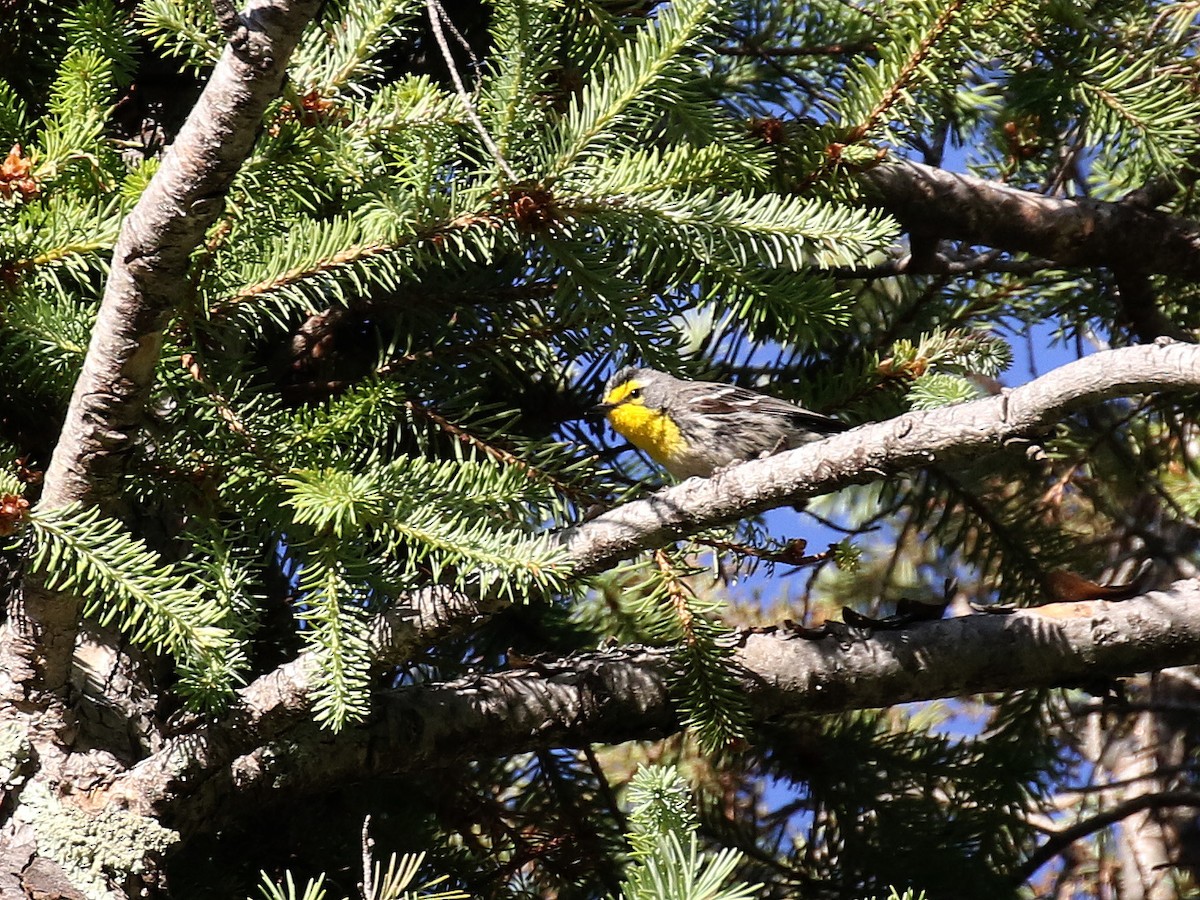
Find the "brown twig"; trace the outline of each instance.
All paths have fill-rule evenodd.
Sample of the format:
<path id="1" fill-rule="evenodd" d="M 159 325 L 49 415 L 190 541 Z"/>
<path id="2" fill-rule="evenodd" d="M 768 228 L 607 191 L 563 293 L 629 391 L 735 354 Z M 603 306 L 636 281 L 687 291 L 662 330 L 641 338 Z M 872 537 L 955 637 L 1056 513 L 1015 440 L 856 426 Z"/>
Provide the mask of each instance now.
<path id="1" fill-rule="evenodd" d="M 1077 823 L 1054 834 L 1029 856 L 1027 860 L 1010 873 L 1010 880 L 1015 884 L 1023 883 L 1033 876 L 1039 869 L 1075 842 L 1121 821 L 1143 810 L 1177 807 L 1200 807 L 1200 792 L 1190 791 L 1168 791 L 1140 795 L 1128 799 L 1083 821 Z"/>

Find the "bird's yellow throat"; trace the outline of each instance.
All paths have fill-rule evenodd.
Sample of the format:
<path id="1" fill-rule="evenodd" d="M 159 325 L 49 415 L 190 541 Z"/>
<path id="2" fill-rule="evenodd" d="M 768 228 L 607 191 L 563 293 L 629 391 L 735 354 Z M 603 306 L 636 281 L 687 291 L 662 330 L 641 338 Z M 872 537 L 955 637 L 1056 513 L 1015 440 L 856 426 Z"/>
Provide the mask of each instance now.
<path id="1" fill-rule="evenodd" d="M 635 382 L 626 382 L 613 389 L 602 401 L 607 404 L 618 404 L 608 411 L 607 417 L 612 427 L 632 444 L 647 453 L 658 463 L 666 465 L 684 449 L 684 442 L 681 432 L 669 416 L 661 411 L 646 407 L 641 399 L 628 399 L 630 393 L 640 386 Z"/>

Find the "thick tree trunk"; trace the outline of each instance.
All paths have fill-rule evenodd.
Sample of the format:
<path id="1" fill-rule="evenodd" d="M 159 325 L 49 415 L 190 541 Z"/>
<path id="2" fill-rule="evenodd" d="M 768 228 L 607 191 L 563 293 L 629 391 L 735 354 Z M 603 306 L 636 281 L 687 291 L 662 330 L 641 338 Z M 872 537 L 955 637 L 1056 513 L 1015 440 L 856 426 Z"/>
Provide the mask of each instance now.
<path id="1" fill-rule="evenodd" d="M 121 733 L 120 718 L 131 715 L 135 731 L 153 732 L 158 725 L 145 715 L 155 683 L 109 640 L 79 640 L 80 604 L 75 597 L 51 590 L 30 577 L 9 604 L 8 617 L 0 633 L 0 773 L 4 773 L 4 820 L 0 827 L 0 896 L 6 898 L 102 896 L 107 889 L 137 897 L 156 887 L 158 855 L 175 841 L 175 835 L 152 818 L 94 802 L 89 794 L 96 784 L 116 778 L 132 761 L 132 750 L 157 747 L 159 735 Z M 221 211 L 228 188 L 252 148 L 268 104 L 280 93 L 289 57 L 320 0 L 254 0 L 241 15 L 221 4 L 229 42 L 203 93 L 144 194 L 123 224 L 91 341 L 44 484 L 40 510 L 76 503 L 112 508 L 118 498 L 118 486 L 154 381 L 164 329 L 176 308 L 190 295 L 188 269 L 191 255 Z M 100 658 L 99 689 L 89 697 L 87 666 Z"/>

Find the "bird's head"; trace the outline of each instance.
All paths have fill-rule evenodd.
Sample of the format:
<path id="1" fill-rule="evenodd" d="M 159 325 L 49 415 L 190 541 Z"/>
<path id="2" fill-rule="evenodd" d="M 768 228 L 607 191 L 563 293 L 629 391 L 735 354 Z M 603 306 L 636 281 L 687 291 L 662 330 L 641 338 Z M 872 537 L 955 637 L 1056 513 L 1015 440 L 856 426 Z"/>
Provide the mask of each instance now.
<path id="1" fill-rule="evenodd" d="M 592 409 L 595 413 L 604 415 L 613 429 L 631 443 L 670 471 L 680 453 L 686 451 L 687 444 L 677 423 L 668 411 L 675 387 L 680 382 L 669 375 L 649 368 L 625 367 L 616 372 L 606 385 L 601 403 Z"/>
<path id="2" fill-rule="evenodd" d="M 632 367 L 625 367 L 616 372 L 606 385 L 601 403 L 592 409 L 595 414 L 604 415 L 614 430 L 657 459 L 674 447 L 679 435 L 678 428 L 667 413 L 672 377 L 652 369 Z"/>
<path id="3" fill-rule="evenodd" d="M 617 371 L 606 384 L 601 402 L 591 409 L 594 413 L 606 416 L 612 421 L 615 413 L 619 416 L 626 415 L 637 415 L 639 410 L 658 413 L 666 406 L 666 380 L 670 377 L 651 369 L 629 366 Z"/>

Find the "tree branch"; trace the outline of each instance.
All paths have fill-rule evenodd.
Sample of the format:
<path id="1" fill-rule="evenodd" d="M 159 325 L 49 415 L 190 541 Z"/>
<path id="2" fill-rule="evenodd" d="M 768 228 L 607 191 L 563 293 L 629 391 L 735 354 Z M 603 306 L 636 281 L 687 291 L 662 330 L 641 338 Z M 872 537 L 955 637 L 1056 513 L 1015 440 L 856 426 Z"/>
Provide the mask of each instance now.
<path id="1" fill-rule="evenodd" d="M 834 712 L 990 692 L 1075 685 L 1167 667 L 1200 663 L 1200 580 L 1190 579 L 1127 600 L 1056 603 L 1003 615 L 983 614 L 916 624 L 905 629 L 814 640 L 786 631 L 748 634 L 734 657 L 754 719 L 762 724 L 793 715 Z M 174 807 L 173 825 L 186 830 L 216 828 L 232 803 L 268 801 L 277 791 L 327 790 L 345 781 L 426 770 L 430 766 L 497 757 L 543 748 L 656 739 L 681 728 L 668 689 L 675 671 L 669 651 L 635 646 L 574 655 L 517 670 L 382 692 L 371 725 L 335 736 L 309 725 L 290 734 L 287 741 L 260 748 L 238 759 Z M 146 761 L 161 768 L 161 754 Z"/>
<path id="2" fill-rule="evenodd" d="M 908 228 L 916 228 L 946 238 L 1007 250 L 1028 252 L 1066 266 L 1095 266 L 1143 273 L 1172 275 L 1193 280 L 1200 279 L 1200 224 L 1140 204 L 1051 197 L 904 160 L 893 160 L 861 172 L 859 178 L 869 189 L 875 201 Z"/>
<path id="3" fill-rule="evenodd" d="M 45 480 L 40 507 L 47 510 L 75 502 L 105 506 L 112 504 L 152 386 L 166 325 L 172 313 L 192 294 L 187 275 L 190 256 L 222 209 L 225 194 L 254 143 L 268 103 L 280 92 L 287 62 L 304 28 L 319 6 L 319 0 L 254 0 L 239 18 L 238 25 L 201 96 L 136 206 L 125 220 L 114 250 L 111 269 L 89 346 Z M 28 583 L 20 607 L 10 612 L 10 632 L 0 644 L 0 669 L 9 674 L 0 696 L 16 699 L 32 689 L 58 693 L 66 683 L 79 609 L 75 598 L 47 592 L 36 583 Z"/>
<path id="4" fill-rule="evenodd" d="M 221 211 L 229 187 L 256 140 L 267 105 L 280 93 L 288 60 L 304 28 L 319 6 L 319 0 L 256 0 L 248 6 L 209 81 L 143 195 L 124 222 L 113 255 L 112 266 L 90 344 L 45 481 L 41 505 L 50 509 L 73 501 L 102 505 L 113 498 L 152 386 L 165 327 L 171 315 L 193 293 L 187 276 L 191 255 Z"/>
<path id="5" fill-rule="evenodd" d="M 1177 807 L 1189 807 L 1200 808 L 1200 792 L 1180 790 L 1137 795 L 1097 814 L 1053 834 L 1019 867 L 1010 875 L 1014 885 L 1023 883 L 1035 874 L 1041 867 L 1060 854 L 1076 841 L 1102 830 L 1144 810 Z"/>
<path id="6" fill-rule="evenodd" d="M 217 722 L 201 715 L 175 724 L 180 734 L 165 740 L 157 753 L 137 766 L 126 781 L 127 791 L 137 782 L 128 799 L 144 811 L 193 791 L 193 782 L 289 732 L 309 717 L 313 680 L 323 677 L 312 652 L 304 650 L 296 658 L 263 675 L 239 691 L 230 712 Z M 398 664 L 421 648 L 432 645 L 445 636 L 463 633 L 504 607 L 493 600 L 470 597 L 445 586 L 430 586 L 399 599 L 396 607 L 373 618 L 369 640 L 373 657 L 381 664 Z"/>
<path id="7" fill-rule="evenodd" d="M 1175 343 L 1124 348 L 1101 353 L 1067 364 L 1027 384 L 984 399 L 925 412 L 909 413 L 881 423 L 870 424 L 772 457 L 737 465 L 708 479 L 693 479 L 560 532 L 559 537 L 577 576 L 597 572 L 644 549 L 661 546 L 695 532 L 770 509 L 936 462 L 949 462 L 1002 446 L 1006 441 L 1036 432 L 1084 405 L 1147 391 L 1200 387 L 1200 346 Z"/>
<path id="8" fill-rule="evenodd" d="M 882 423 L 870 424 L 790 452 L 736 466 L 710 479 L 694 479 L 557 533 L 575 576 L 597 572 L 644 549 L 662 546 L 688 534 L 760 511 L 924 465 L 978 455 L 979 450 L 1000 447 L 1008 440 L 1037 430 L 1086 404 L 1154 389 L 1200 388 L 1200 347 L 1188 343 L 1130 347 L 1100 353 L 1062 367 L 1027 384 L 993 397 L 927 412 L 910 413 Z M 222 721 L 204 724 L 165 744 L 163 751 L 138 766 L 130 777 L 142 782 L 129 796 L 151 804 L 171 801 L 198 779 L 287 731 L 307 715 L 312 677 L 320 677 L 303 656 L 262 677 L 239 693 L 238 705 Z M 371 638 L 376 658 L 394 663 L 446 635 L 475 626 L 500 608 L 493 600 L 472 598 L 443 587 L 432 587 L 410 596 L 408 608 L 398 608 L 377 619 Z"/>

